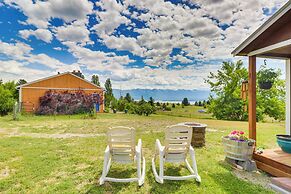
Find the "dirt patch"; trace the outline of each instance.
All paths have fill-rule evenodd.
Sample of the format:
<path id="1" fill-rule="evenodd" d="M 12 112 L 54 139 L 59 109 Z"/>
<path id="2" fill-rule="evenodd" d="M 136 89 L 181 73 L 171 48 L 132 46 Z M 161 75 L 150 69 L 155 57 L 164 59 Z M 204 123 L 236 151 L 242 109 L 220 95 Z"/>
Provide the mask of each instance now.
<path id="1" fill-rule="evenodd" d="M 251 183 L 255 184 L 260 185 L 265 188 L 271 189 L 272 188 L 268 185 L 271 183 L 271 178 L 265 175 L 264 175 L 258 171 L 256 172 L 249 172 L 235 169 L 231 172 L 240 179 L 251 182 Z"/>
<path id="2" fill-rule="evenodd" d="M 105 134 L 104 133 L 94 134 L 80 134 L 70 133 L 54 134 L 36 133 L 10 133 L 5 136 L 12 137 L 24 137 L 41 138 L 52 138 L 59 139 L 76 138 L 88 138 L 92 137 L 105 136 Z"/>
<path id="3" fill-rule="evenodd" d="M 6 178 L 10 175 L 10 170 L 7 165 L 5 168 L 0 171 L 0 180 Z"/>

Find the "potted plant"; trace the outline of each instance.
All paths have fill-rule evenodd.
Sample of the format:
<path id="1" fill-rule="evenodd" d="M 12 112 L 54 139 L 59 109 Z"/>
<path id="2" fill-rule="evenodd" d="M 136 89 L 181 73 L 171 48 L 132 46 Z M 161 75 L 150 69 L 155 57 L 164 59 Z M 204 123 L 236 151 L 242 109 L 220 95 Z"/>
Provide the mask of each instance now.
<path id="1" fill-rule="evenodd" d="M 235 130 L 228 135 L 221 138 L 224 146 L 224 150 L 227 158 L 228 158 L 240 161 L 246 161 L 251 159 L 255 145 L 255 140 L 250 139 L 245 136 L 243 131 Z"/>
<path id="2" fill-rule="evenodd" d="M 265 64 L 261 66 L 260 70 L 258 72 L 258 80 L 259 88 L 262 89 L 270 89 L 272 86 L 274 82 L 279 75 L 273 68 L 267 68 L 266 65 L 266 61 Z"/>

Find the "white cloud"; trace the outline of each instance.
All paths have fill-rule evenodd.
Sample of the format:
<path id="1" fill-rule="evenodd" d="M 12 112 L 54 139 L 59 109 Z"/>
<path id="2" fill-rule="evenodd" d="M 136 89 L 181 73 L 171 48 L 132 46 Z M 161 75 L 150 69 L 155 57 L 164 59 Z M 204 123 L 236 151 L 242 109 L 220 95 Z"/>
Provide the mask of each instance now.
<path id="1" fill-rule="evenodd" d="M 27 67 L 24 64 L 14 60 L 8 60 L 6 61 L 0 61 L 0 71 L 1 79 L 3 79 L 3 81 L 15 80 L 20 79 L 24 79 L 28 81 L 32 81 L 39 78 L 48 76 L 48 75 L 54 73 L 50 71 L 39 70 Z"/>
<path id="2" fill-rule="evenodd" d="M 122 24 L 129 24 L 130 22 L 131 21 L 124 16 L 120 15 L 122 11 L 125 11 L 125 7 L 124 7 L 119 3 L 118 3 L 114 0 L 100 0 L 102 1 L 96 3 L 96 5 L 100 7 L 106 11 L 96 11 L 95 13 L 97 17 L 97 19 L 99 23 L 95 25 L 92 29 L 96 30 L 97 32 L 100 36 L 107 35 L 111 35 L 117 27 L 118 27 Z"/>
<path id="3" fill-rule="evenodd" d="M 60 47 L 55 47 L 52 49 L 59 51 L 64 50 Z"/>
<path id="4" fill-rule="evenodd" d="M 80 24 L 73 23 L 72 25 L 68 25 L 59 27 L 56 28 L 56 37 L 61 41 L 69 41 L 79 43 L 83 43 L 90 42 L 89 33 L 90 35 L 90 33 L 87 28 L 84 24 L 78 25 Z"/>
<path id="5" fill-rule="evenodd" d="M 64 44 L 69 47 L 69 52 L 71 52 L 78 60 L 78 64 L 79 64 L 86 67 L 86 68 L 90 70 L 105 71 L 110 71 L 123 69 L 123 66 L 128 64 L 129 63 L 134 62 L 134 60 L 132 60 L 127 56 L 118 56 L 114 53 L 112 52 L 108 52 L 96 51 L 86 48 L 83 47 L 72 42 L 65 42 Z"/>
<path id="6" fill-rule="evenodd" d="M 119 37 L 113 36 L 114 35 L 110 36 L 104 35 L 103 38 L 104 44 L 109 48 L 111 48 L 119 50 L 125 50 L 129 51 L 134 54 L 139 56 L 143 56 L 143 51 L 144 53 L 145 49 L 140 47 L 135 38 L 127 37 L 123 36 L 125 35 L 120 35 Z"/>
<path id="7" fill-rule="evenodd" d="M 34 2 L 30 0 L 4 0 L 4 2 L 10 5 L 18 8 L 22 10 L 24 14 L 28 17 L 27 22 L 28 23 L 40 28 L 46 28 L 48 25 L 51 18 L 58 18 L 62 19 L 66 22 L 71 22 L 75 20 L 82 20 L 86 19 L 88 14 L 92 13 L 93 4 L 86 0 L 78 1 L 80 0 L 61 0 L 39 1 Z"/>
<path id="8" fill-rule="evenodd" d="M 76 67 L 76 64 L 66 64 L 62 62 L 43 53 L 37 54 L 32 54 L 31 51 L 33 50 L 29 45 L 22 43 L 18 42 L 16 43 L 12 43 L 0 42 L 0 54 L 4 55 L 8 60 L 12 61 L 16 61 L 24 65 L 35 64 L 37 64 L 43 67 L 47 67 L 53 71 L 65 71 L 71 67 L 72 66 Z"/>
<path id="9" fill-rule="evenodd" d="M 38 39 L 42 40 L 47 43 L 50 43 L 52 41 L 53 37 L 50 31 L 45 29 L 38 29 L 36 30 L 20 30 L 19 33 L 22 38 L 27 39 L 31 36 L 35 36 Z"/>

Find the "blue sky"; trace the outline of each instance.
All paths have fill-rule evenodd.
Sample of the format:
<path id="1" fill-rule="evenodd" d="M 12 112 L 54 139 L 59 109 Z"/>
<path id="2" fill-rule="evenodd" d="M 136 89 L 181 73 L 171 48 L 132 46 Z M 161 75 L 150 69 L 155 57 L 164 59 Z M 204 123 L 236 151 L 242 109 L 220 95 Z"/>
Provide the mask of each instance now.
<path id="1" fill-rule="evenodd" d="M 208 87 L 203 81 L 209 73 L 218 70 L 222 61 L 226 60 L 233 61 L 246 58 L 233 58 L 230 54 L 233 49 L 287 1 L 285 0 L 250 0 L 240 3 L 230 0 L 190 0 L 172 1 L 150 0 L 105 0 L 101 1 L 57 0 L 42 1 L 20 0 L 5 0 L 0 2 L 0 78 L 6 81 L 23 78 L 29 81 L 62 72 L 76 70 L 81 70 L 88 80 L 94 74 L 98 74 L 102 83 L 107 78 L 111 78 L 114 88 L 131 89 L 135 88 L 176 89 L 207 89 Z M 284 61 L 268 60 L 268 66 L 278 68 L 278 63 L 284 73 Z M 260 59 L 259 64 L 264 63 Z"/>

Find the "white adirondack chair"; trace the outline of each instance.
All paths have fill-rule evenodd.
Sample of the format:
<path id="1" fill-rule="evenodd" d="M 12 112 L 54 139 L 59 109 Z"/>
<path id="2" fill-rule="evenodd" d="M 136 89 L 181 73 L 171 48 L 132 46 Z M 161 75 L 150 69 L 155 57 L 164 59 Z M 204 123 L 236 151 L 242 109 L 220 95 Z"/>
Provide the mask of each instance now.
<path id="1" fill-rule="evenodd" d="M 160 183 L 163 183 L 165 179 L 170 180 L 177 180 L 196 179 L 197 182 L 201 182 L 201 179 L 198 173 L 194 150 L 191 144 L 192 132 L 192 128 L 188 126 L 184 125 L 175 125 L 166 128 L 165 135 L 165 146 L 162 146 L 158 138 L 156 141 L 156 153 L 152 161 L 152 168 L 156 181 Z M 164 176 L 164 162 L 176 163 L 185 162 L 187 167 L 191 174 L 187 176 Z M 159 157 L 159 174 L 157 173 L 155 165 L 155 160 L 158 155 Z M 187 159 L 187 153 L 189 152 L 192 163 L 192 168 Z"/>
<path id="2" fill-rule="evenodd" d="M 99 181 L 100 185 L 104 184 L 104 181 L 119 182 L 130 182 L 137 181 L 140 187 L 144 183 L 145 173 L 145 159 L 142 155 L 142 142 L 140 138 L 136 147 L 135 145 L 135 129 L 133 128 L 119 126 L 117 127 L 113 127 L 108 130 L 107 134 L 108 140 L 108 144 L 105 151 L 104 159 L 104 163 L 102 175 Z M 115 178 L 107 177 L 110 168 L 111 162 L 124 163 L 123 164 L 136 162 L 137 166 L 137 178 Z M 142 167 L 140 166 L 142 161 Z"/>

